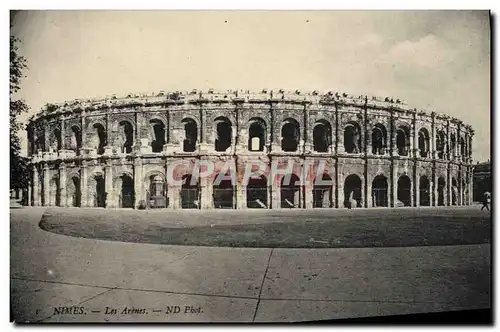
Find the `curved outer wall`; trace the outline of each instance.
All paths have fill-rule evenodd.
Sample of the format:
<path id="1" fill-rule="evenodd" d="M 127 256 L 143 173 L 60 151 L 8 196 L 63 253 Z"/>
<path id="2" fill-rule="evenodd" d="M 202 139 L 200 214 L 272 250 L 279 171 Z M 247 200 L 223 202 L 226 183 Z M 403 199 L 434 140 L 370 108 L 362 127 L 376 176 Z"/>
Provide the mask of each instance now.
<path id="1" fill-rule="evenodd" d="M 212 208 L 223 207 L 241 209 L 256 207 L 267 208 L 341 208 L 345 207 L 469 205 L 472 201 L 472 178 L 471 149 L 474 130 L 459 120 L 443 115 L 416 110 L 397 100 L 332 93 L 269 91 L 251 93 L 247 91 L 201 92 L 195 90 L 190 92 L 161 93 L 146 95 L 129 95 L 123 98 L 112 97 L 99 100 L 78 100 L 55 105 L 47 105 L 28 125 L 29 154 L 31 158 L 32 181 L 29 190 L 29 204 L 35 206 L 136 207 L 143 201 L 148 207 L 185 208 Z M 259 189 L 254 192 L 241 180 L 248 162 L 276 163 L 282 170 L 292 159 L 294 163 L 292 172 L 300 178 L 311 177 L 305 170 L 316 170 L 319 163 L 326 162 L 325 173 L 331 184 L 319 186 L 312 182 L 285 189 L 281 184 L 282 174 Z M 180 178 L 200 161 L 214 162 L 216 174 L 228 160 L 234 162 L 238 179 L 234 187 L 224 187 L 225 191 L 213 185 L 213 177 L 202 178 L 198 184 L 188 188 L 176 186 L 167 180 L 166 175 L 173 171 Z M 230 145 L 216 148 L 221 140 L 221 132 Z M 253 144 L 250 135 L 257 137 Z"/>

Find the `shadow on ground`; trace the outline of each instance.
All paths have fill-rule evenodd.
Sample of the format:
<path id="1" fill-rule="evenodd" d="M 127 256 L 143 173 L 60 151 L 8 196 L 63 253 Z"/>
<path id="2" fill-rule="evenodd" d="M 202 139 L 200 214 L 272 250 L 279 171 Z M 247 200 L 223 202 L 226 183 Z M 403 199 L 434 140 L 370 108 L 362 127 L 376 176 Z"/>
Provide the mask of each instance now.
<path id="1" fill-rule="evenodd" d="M 265 213 L 201 211 L 179 213 L 170 211 L 151 213 L 129 210 L 104 210 L 48 209 L 39 224 L 42 229 L 55 233 L 78 237 L 126 242 L 177 245 L 236 247 L 296 248 L 342 248 L 456 245 L 489 243 L 491 231 L 490 222 L 490 214 L 473 208 L 451 209 L 413 209 L 333 210 L 269 211 Z"/>

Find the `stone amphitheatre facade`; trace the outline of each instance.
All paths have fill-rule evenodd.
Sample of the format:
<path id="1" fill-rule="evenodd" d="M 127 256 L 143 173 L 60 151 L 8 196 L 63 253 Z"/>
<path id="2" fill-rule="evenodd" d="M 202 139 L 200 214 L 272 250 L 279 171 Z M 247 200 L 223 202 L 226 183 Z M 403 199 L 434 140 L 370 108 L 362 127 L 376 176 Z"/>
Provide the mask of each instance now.
<path id="1" fill-rule="evenodd" d="M 189 92 L 164 92 L 87 100 L 78 100 L 46 105 L 42 111 L 31 119 L 27 127 L 30 159 L 31 183 L 28 193 L 29 205 L 122 208 L 198 208 L 202 209 L 219 208 L 245 209 L 250 208 L 316 208 L 428 206 L 470 205 L 472 200 L 472 170 L 471 149 L 474 130 L 460 120 L 444 115 L 417 110 L 398 100 L 331 92 L 271 91 L 263 90 L 257 93 L 242 90 L 221 92 L 193 90 Z M 276 174 L 263 173 L 246 179 L 244 173 L 258 163 L 266 165 L 276 164 L 281 171 Z M 228 174 L 227 163 L 234 167 L 236 180 L 214 181 L 218 174 Z M 214 165 L 209 176 L 196 177 L 207 163 Z M 179 182 L 168 180 L 171 173 Z"/>

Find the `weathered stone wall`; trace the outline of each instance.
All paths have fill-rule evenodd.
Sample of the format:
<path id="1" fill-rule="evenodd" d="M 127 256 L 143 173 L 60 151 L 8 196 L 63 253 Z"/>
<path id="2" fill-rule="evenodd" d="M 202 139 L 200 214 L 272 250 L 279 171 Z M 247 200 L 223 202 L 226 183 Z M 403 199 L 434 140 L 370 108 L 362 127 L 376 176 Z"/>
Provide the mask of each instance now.
<path id="1" fill-rule="evenodd" d="M 163 192 L 170 208 L 181 208 L 185 199 L 183 188 L 166 180 L 170 171 L 177 180 L 195 172 L 200 161 L 215 164 L 212 176 L 201 178 L 191 189 L 198 208 L 214 208 L 214 177 L 221 172 L 225 172 L 229 160 L 234 166 L 237 180 L 232 191 L 232 208 L 247 209 L 247 187 L 243 180 L 248 163 L 260 161 L 271 167 L 272 162 L 285 169 L 292 159 L 295 165 L 290 171 L 303 181 L 291 197 L 293 206 L 298 208 L 355 206 L 360 207 L 421 205 L 421 195 L 426 195 L 425 205 L 471 205 L 472 181 L 471 157 L 473 130 L 458 119 L 412 109 L 398 101 L 334 94 L 288 92 L 287 91 L 251 93 L 245 91 L 217 92 L 192 92 L 150 95 L 68 102 L 47 108 L 28 124 L 29 150 L 32 168 L 31 204 L 115 208 L 150 200 L 155 176 L 164 181 Z M 280 208 L 283 203 L 281 180 L 284 174 L 280 174 L 273 179 L 267 179 L 267 208 Z M 217 125 L 221 121 L 229 123 L 231 128 L 231 145 L 226 151 L 216 151 Z M 282 150 L 283 126 L 287 123 L 296 124 L 295 135 L 298 145 L 296 151 L 286 152 Z M 250 123 L 260 123 L 264 138 L 264 151 L 249 151 Z M 315 152 L 315 129 L 318 124 L 324 125 L 329 136 L 326 140 L 328 146 L 325 152 Z M 184 145 L 188 135 L 185 121 L 192 121 L 196 128 L 195 152 L 184 152 Z M 326 163 L 325 175 L 332 180 L 329 186 L 314 186 L 319 161 Z M 154 123 L 163 125 L 163 146 L 158 153 L 152 151 L 152 142 L 158 138 Z M 444 148 L 440 159 L 436 141 L 441 132 L 444 138 Z M 381 141 L 374 142 L 373 130 L 377 126 L 384 133 Z M 420 188 L 423 177 L 429 180 L 428 188 Z M 374 143 L 383 146 L 374 154 L 372 150 Z M 345 136 L 349 125 L 355 134 Z M 130 152 L 125 148 L 130 142 Z"/>

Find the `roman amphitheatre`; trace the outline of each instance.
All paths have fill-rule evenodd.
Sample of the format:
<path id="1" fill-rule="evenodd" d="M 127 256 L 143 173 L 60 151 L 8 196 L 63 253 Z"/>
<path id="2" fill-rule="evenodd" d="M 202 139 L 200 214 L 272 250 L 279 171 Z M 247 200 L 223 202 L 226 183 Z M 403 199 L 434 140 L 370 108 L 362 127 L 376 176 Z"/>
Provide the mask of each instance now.
<path id="1" fill-rule="evenodd" d="M 472 198 L 472 141 L 474 130 L 460 120 L 446 115 L 413 108 L 397 98 L 364 96 L 354 96 L 339 92 L 264 90 L 257 93 L 243 90 L 209 91 L 160 92 L 71 101 L 47 105 L 31 119 L 27 127 L 28 133 L 31 180 L 28 196 L 29 206 L 164 209 L 281 209 L 406 207 L 470 205 Z M 276 166 L 289 171 L 276 174 L 264 172 L 259 176 L 243 179 L 247 165 L 256 163 Z M 234 166 L 235 180 L 214 181 L 229 162 Z M 201 163 L 214 165 L 210 175 L 193 180 Z M 174 174 L 179 181 L 168 181 L 167 174 Z M 294 167 L 287 168 L 292 160 Z"/>

